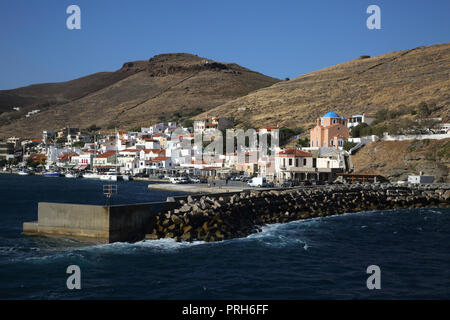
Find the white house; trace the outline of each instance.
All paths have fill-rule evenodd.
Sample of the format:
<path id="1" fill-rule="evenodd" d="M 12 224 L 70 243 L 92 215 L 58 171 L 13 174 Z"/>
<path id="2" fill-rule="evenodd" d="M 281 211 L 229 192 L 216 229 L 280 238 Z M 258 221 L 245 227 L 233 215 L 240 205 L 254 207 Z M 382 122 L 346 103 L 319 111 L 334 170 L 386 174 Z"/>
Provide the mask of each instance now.
<path id="1" fill-rule="evenodd" d="M 411 175 L 409 176 L 408 177 L 408 183 L 421 184 L 429 184 L 433 183 L 434 179 L 434 176 L 415 175 Z"/>
<path id="2" fill-rule="evenodd" d="M 139 138 L 135 146 L 137 147 L 135 148 L 146 149 L 161 149 L 161 145 L 159 141 L 152 138 Z"/>
<path id="3" fill-rule="evenodd" d="M 361 115 L 354 115 L 348 119 L 347 126 L 349 128 L 354 127 L 362 123 L 365 123 L 369 125 L 375 120 L 375 116 L 372 114 L 368 114 L 364 113 Z"/>

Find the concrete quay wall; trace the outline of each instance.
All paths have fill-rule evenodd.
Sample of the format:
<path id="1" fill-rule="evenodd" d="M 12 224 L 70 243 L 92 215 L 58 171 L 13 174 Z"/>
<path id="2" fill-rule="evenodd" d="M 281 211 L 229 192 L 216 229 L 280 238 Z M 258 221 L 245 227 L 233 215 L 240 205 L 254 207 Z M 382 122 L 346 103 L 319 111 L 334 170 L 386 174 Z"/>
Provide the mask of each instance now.
<path id="1" fill-rule="evenodd" d="M 153 217 L 161 212 L 176 208 L 177 203 L 171 202 L 160 202 L 136 204 L 111 206 L 53 203 L 42 202 L 38 204 L 38 221 L 34 222 L 25 222 L 23 225 L 23 233 L 30 235 L 39 235 L 63 237 L 76 238 L 80 238 L 100 243 L 104 243 L 134 241 L 143 239 Z"/>

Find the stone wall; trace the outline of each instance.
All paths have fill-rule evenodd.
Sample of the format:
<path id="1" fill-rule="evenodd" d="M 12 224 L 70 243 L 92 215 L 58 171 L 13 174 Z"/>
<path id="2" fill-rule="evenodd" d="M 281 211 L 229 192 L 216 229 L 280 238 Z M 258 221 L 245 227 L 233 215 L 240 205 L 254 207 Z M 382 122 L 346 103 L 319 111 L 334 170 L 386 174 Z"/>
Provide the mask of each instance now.
<path id="1" fill-rule="evenodd" d="M 260 231 L 260 226 L 271 223 L 282 223 L 297 220 L 361 211 L 429 207 L 449 207 L 450 197 L 450 185 L 411 186 L 405 187 L 385 184 L 383 185 L 339 185 L 311 188 L 301 188 L 282 190 L 252 191 L 220 196 L 206 195 L 201 196 L 196 199 L 190 196 L 183 200 L 178 201 L 180 207 L 153 217 L 150 225 L 151 232 L 146 235 L 146 239 L 173 238 L 177 241 L 191 241 L 195 240 L 214 241 L 246 236 L 254 232 Z"/>

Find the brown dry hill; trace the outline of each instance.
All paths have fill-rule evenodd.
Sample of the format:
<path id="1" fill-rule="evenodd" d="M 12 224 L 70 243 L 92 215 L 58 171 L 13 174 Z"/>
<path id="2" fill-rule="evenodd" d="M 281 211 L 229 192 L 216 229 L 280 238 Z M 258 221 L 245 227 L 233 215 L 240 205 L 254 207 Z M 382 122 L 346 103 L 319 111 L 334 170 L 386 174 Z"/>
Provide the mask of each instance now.
<path id="1" fill-rule="evenodd" d="M 82 128 L 86 128 L 94 124 L 103 128 L 127 128 L 150 125 L 159 120 L 182 120 L 237 98 L 257 89 L 269 86 L 280 81 L 250 70 L 233 63 L 222 63 L 184 53 L 157 55 L 149 60 L 125 63 L 121 69 L 115 72 L 97 74 L 63 83 L 37 85 L 6 91 L 0 91 L 0 111 L 4 111 L 0 116 L 0 138 L 14 135 L 22 137 L 39 137 L 44 129 L 51 130 L 67 126 Z M 24 113 L 37 108 L 43 111 L 29 118 L 24 118 Z M 20 112 L 10 111 L 13 105 L 23 107 Z"/>
<path id="2" fill-rule="evenodd" d="M 375 112 L 382 108 L 397 108 L 403 105 L 416 105 L 423 101 L 436 103 L 437 107 L 432 116 L 443 116 L 444 121 L 450 119 L 449 109 L 450 95 L 450 43 L 425 47 L 420 47 L 410 50 L 395 52 L 372 58 L 360 58 L 315 72 L 310 73 L 288 81 L 282 81 L 266 88 L 260 89 L 245 96 L 231 101 L 208 112 L 210 114 L 232 116 L 244 126 L 255 127 L 278 124 L 293 127 L 302 126 L 306 128 L 313 125 L 316 118 L 331 110 L 346 117 L 364 112 Z"/>
<path id="3" fill-rule="evenodd" d="M 436 182 L 450 182 L 450 139 L 442 140 L 417 140 L 395 141 L 383 141 L 370 143 L 365 146 L 352 157 L 352 160 L 355 168 L 355 172 L 362 173 L 380 174 L 387 177 L 393 181 L 406 180 L 409 174 L 418 174 L 422 171 L 426 175 L 434 175 Z"/>

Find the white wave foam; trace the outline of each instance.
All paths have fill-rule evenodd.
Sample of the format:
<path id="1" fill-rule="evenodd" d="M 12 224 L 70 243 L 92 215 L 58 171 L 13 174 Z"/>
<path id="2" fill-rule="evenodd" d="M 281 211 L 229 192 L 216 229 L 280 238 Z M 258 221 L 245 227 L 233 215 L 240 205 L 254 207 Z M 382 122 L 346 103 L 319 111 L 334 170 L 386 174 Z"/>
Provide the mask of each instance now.
<path id="1" fill-rule="evenodd" d="M 133 243 L 121 242 L 117 242 L 109 244 L 103 244 L 97 245 L 83 249 L 84 250 L 92 250 L 111 251 L 123 253 L 133 253 L 138 250 L 155 249 L 153 250 L 164 251 L 177 250 L 183 248 L 185 248 L 205 244 L 207 243 L 203 241 L 183 242 L 176 242 L 175 240 L 168 238 L 162 238 L 164 239 L 150 240 L 145 240 Z"/>
<path id="2" fill-rule="evenodd" d="M 234 239 L 236 241 L 256 241 L 266 246 L 280 248 L 278 247 L 300 246 L 306 251 L 309 247 L 308 243 L 303 239 L 298 238 L 301 233 L 301 229 L 305 226 L 317 223 L 317 218 L 314 222 L 312 218 L 311 220 L 298 221 L 294 221 L 287 223 L 279 223 L 266 225 L 261 227 L 261 232 L 252 234 L 244 238 Z"/>

